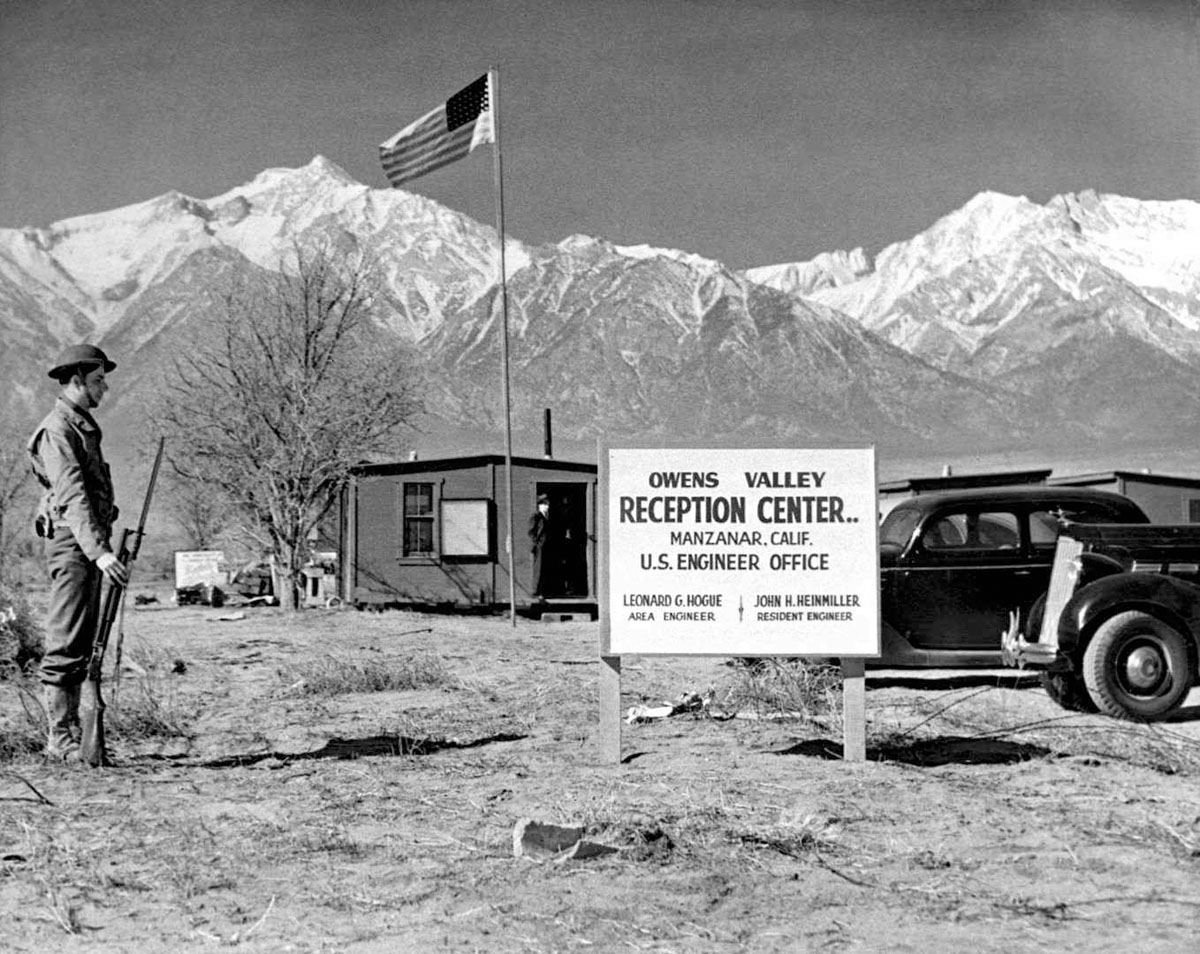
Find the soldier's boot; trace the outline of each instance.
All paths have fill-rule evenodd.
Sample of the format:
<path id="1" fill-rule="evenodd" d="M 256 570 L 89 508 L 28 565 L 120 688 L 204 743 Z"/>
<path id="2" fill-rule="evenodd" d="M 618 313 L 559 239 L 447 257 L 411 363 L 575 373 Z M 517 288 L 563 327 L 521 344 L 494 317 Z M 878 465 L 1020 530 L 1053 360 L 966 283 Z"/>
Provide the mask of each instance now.
<path id="1" fill-rule="evenodd" d="M 47 685 L 45 689 L 45 703 L 48 720 L 48 735 L 45 753 L 47 757 L 59 760 L 78 758 L 80 746 L 77 736 L 73 736 L 73 727 L 78 725 L 79 690 L 66 687 Z"/>

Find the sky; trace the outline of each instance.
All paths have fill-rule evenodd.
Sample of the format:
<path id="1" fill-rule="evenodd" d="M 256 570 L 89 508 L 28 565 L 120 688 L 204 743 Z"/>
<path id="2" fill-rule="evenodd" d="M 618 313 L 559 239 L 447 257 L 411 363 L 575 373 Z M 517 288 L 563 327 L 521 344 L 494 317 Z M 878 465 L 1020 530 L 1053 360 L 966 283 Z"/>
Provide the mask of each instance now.
<path id="1" fill-rule="evenodd" d="M 1054 195 L 1091 189 L 1143 199 L 1200 199 L 1200 0 L 419 0 L 0 0 L 0 227 L 20 228 L 139 202 L 174 189 L 203 200 L 248 181 L 265 168 L 300 166 L 323 154 L 363 184 L 385 189 L 377 145 L 493 66 L 499 70 L 505 229 L 528 243 L 556 242 L 573 234 L 683 249 L 738 268 L 809 259 L 822 252 L 863 246 L 869 253 L 911 237 L 987 189 L 1044 202 Z M 406 186 L 492 226 L 496 219 L 492 156 L 489 148 Z"/>

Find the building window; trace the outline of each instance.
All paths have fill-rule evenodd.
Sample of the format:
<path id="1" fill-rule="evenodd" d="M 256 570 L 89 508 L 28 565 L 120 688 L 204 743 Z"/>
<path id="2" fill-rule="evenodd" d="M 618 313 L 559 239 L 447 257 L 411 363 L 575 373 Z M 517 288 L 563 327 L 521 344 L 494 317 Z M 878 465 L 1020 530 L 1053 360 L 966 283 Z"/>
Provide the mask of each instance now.
<path id="1" fill-rule="evenodd" d="M 1184 502 L 1186 503 L 1187 523 L 1200 523 L 1200 498 L 1189 498 Z"/>
<path id="2" fill-rule="evenodd" d="M 422 555 L 433 555 L 434 527 L 433 483 L 404 483 L 404 531 L 403 556 Z"/>

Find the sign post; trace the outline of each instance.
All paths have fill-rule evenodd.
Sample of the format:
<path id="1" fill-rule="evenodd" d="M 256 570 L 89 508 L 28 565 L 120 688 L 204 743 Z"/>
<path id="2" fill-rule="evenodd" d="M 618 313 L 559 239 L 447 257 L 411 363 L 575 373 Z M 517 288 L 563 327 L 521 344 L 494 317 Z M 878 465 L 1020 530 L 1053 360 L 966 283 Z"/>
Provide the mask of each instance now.
<path id="1" fill-rule="evenodd" d="M 620 761 L 620 655 L 835 656 L 842 659 L 845 721 L 844 755 L 847 760 L 865 760 L 864 658 L 879 654 L 879 582 L 876 475 L 874 447 L 812 449 L 751 448 L 609 448 L 600 461 L 602 539 L 600 663 L 601 753 L 605 762 Z"/>

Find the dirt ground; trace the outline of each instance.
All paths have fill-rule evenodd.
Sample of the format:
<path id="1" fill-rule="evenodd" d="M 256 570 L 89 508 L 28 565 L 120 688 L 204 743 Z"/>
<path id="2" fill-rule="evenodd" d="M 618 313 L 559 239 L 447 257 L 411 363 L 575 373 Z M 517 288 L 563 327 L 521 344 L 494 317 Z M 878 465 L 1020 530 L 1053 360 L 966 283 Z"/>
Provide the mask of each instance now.
<path id="1" fill-rule="evenodd" d="M 292 619 L 274 609 L 219 610 L 162 603 L 128 611 L 116 718 L 136 705 L 184 733 L 125 738 L 109 729 L 118 766 L 99 770 L 51 764 L 32 752 L 0 765 L 0 949 L 19 952 L 243 950 L 247 952 L 548 951 L 761 952 L 812 951 L 1014 952 L 1195 952 L 1200 936 L 1200 697 L 1170 722 L 1147 727 L 1064 713 L 1026 675 L 868 675 L 868 762 L 843 763 L 838 717 L 782 718 L 767 705 L 744 706 L 736 719 L 720 705 L 746 676 L 719 658 L 625 658 L 622 709 L 698 693 L 714 699 L 711 707 L 623 727 L 623 763 L 603 764 L 598 757 L 597 624 L 422 615 L 404 611 L 312 610 Z M 376 673 L 414 662 L 443 671 L 439 685 L 402 691 L 314 693 L 314 675 L 351 660 Z M 618 849 L 595 858 L 514 857 L 513 831 L 521 819 L 583 827 L 585 842 Z M 2 683 L 4 727 L 25 719 L 20 693 Z"/>

